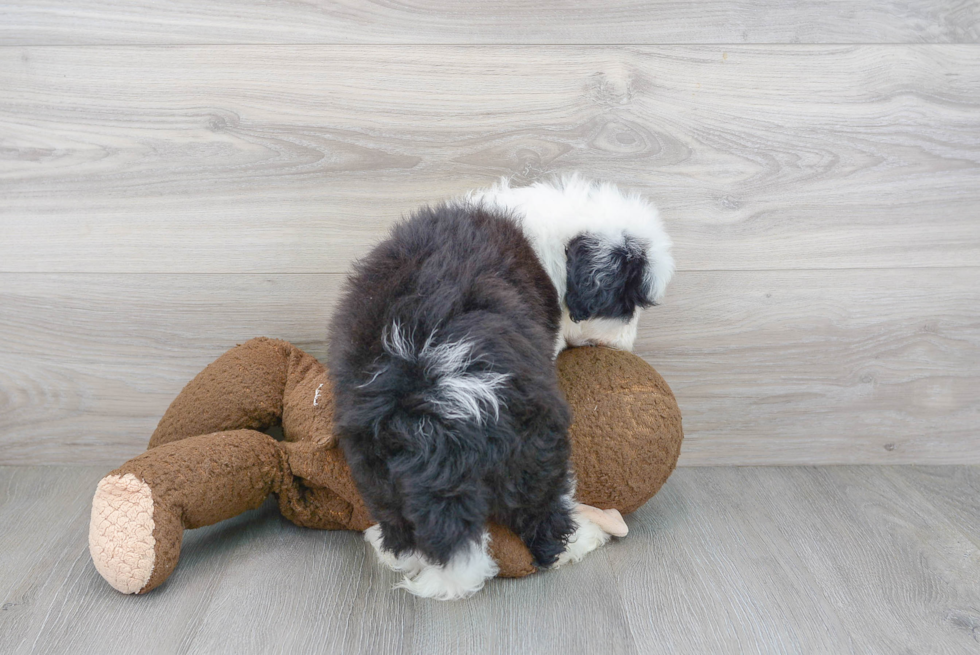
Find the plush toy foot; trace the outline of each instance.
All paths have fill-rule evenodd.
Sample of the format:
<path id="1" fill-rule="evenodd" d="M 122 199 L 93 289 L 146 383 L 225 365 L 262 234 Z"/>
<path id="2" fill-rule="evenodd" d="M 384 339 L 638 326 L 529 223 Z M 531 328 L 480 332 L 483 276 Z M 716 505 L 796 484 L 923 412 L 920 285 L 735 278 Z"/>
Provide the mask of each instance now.
<path id="1" fill-rule="evenodd" d="M 180 538 L 160 541 L 157 537 L 166 523 L 168 528 L 175 521 L 165 512 L 155 511 L 150 485 L 131 474 L 106 476 L 99 482 L 93 501 L 89 537 L 90 552 L 96 568 L 112 587 L 126 594 L 140 593 L 148 587 L 152 577 L 169 575 L 179 556 Z"/>
<path id="2" fill-rule="evenodd" d="M 283 478 L 281 454 L 276 441 L 263 433 L 248 429 L 185 438 L 148 450 L 104 477 L 99 483 L 93 501 L 90 528 L 90 552 L 97 570 L 116 589 L 124 593 L 144 593 L 165 582 L 178 563 L 184 531 L 216 523 L 260 506 Z"/>
<path id="3" fill-rule="evenodd" d="M 90 553 L 96 568 L 112 587 L 123 593 L 136 593 L 146 585 L 152 573 L 155 558 L 153 530 L 154 526 L 152 496 L 149 486 L 131 474 L 122 476 L 110 475 L 100 481 L 93 500 L 89 538 Z"/>
<path id="4" fill-rule="evenodd" d="M 607 543 L 612 536 L 626 536 L 628 529 L 620 513 L 616 510 L 602 510 L 587 505 L 577 504 L 572 514 L 577 526 L 575 531 L 570 538 L 565 550 L 559 557 L 554 566 L 556 568 L 570 562 L 579 562 L 589 553 Z"/>

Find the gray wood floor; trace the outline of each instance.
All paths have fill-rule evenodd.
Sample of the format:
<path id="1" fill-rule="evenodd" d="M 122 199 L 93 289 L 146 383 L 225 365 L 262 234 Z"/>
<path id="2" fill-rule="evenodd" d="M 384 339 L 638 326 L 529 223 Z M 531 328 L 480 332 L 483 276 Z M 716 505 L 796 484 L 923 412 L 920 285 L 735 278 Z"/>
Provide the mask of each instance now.
<path id="1" fill-rule="evenodd" d="M 976 653 L 980 647 L 980 467 L 691 468 L 678 470 L 658 496 L 629 518 L 631 534 L 576 565 L 521 581 L 493 581 L 476 598 L 453 604 L 420 600 L 390 588 L 396 577 L 378 567 L 357 535 L 300 529 L 283 520 L 272 503 L 229 522 L 187 533 L 181 565 L 166 585 L 144 597 L 122 596 L 107 586 L 91 566 L 86 540 L 90 496 L 104 469 L 87 467 L 0 467 L 0 652 L 5 653 L 483 653 Z"/>

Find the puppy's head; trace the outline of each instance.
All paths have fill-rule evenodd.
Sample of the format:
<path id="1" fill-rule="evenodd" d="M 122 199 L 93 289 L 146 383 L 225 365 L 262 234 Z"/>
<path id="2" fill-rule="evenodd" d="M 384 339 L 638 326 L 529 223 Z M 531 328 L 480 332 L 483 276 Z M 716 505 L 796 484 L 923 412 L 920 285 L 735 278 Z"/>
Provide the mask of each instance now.
<path id="1" fill-rule="evenodd" d="M 592 319 L 617 319 L 627 322 L 632 319 L 637 309 L 657 304 L 661 299 L 673 268 L 673 262 L 652 261 L 657 252 L 650 243 L 641 238 L 626 234 L 615 237 L 585 231 L 570 240 L 566 247 L 566 293 L 565 300 L 571 320 L 576 323 Z"/>

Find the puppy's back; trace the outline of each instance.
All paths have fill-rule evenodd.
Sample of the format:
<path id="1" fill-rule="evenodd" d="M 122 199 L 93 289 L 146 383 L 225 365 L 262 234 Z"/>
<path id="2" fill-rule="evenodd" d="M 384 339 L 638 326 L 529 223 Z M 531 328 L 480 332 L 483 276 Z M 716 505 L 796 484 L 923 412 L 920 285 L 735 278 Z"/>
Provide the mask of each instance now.
<path id="1" fill-rule="evenodd" d="M 393 228 L 391 236 L 356 265 L 331 327 L 329 365 L 336 397 L 336 428 L 359 487 L 376 519 L 391 527 L 384 532 L 389 549 L 418 549 L 437 561 L 446 562 L 457 544 L 478 539 L 488 514 L 502 502 L 492 478 L 511 465 L 522 433 L 546 431 L 559 436 L 567 430 L 569 413 L 558 389 L 551 360 L 560 319 L 557 293 L 523 233 L 510 217 L 463 204 L 425 208 Z"/>
<path id="2" fill-rule="evenodd" d="M 356 264 L 331 325 L 330 361 L 331 371 L 343 372 L 350 365 L 355 376 L 382 354 L 382 337 L 396 319 L 403 325 L 413 324 L 423 340 L 434 330 L 445 327 L 449 321 L 465 313 L 477 311 L 520 313 L 551 330 L 558 330 L 560 314 L 557 292 L 523 233 L 507 214 L 462 204 L 444 204 L 433 208 L 424 207 L 393 227 L 389 237 Z"/>

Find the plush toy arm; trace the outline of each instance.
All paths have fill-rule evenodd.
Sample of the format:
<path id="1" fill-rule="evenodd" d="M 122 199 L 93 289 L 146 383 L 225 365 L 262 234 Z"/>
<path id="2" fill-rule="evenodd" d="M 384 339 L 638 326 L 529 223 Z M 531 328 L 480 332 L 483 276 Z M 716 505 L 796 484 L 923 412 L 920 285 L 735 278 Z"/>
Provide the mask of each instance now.
<path id="1" fill-rule="evenodd" d="M 128 462 L 103 478 L 98 485 L 93 501 L 89 540 L 92 558 L 99 573 L 115 588 L 124 593 L 144 593 L 163 583 L 177 564 L 184 530 L 212 524 L 260 506 L 271 492 L 278 490 L 285 469 L 278 443 L 267 435 L 248 429 L 187 438 L 152 449 Z"/>

